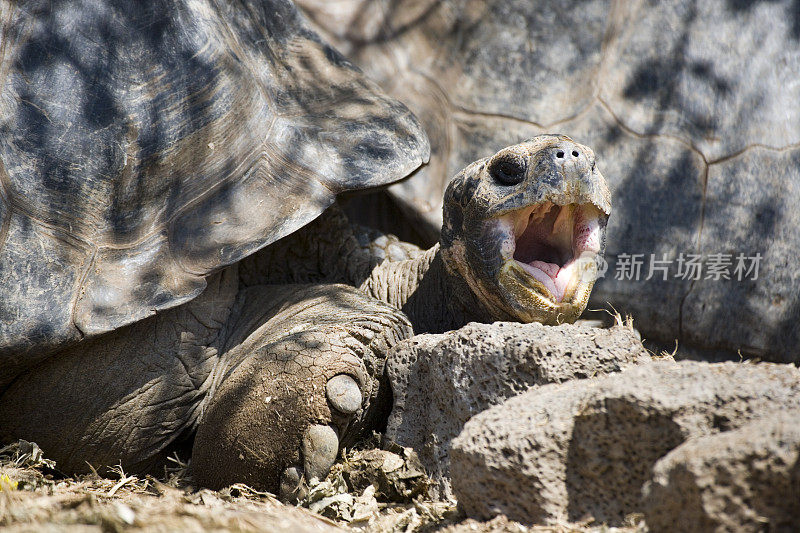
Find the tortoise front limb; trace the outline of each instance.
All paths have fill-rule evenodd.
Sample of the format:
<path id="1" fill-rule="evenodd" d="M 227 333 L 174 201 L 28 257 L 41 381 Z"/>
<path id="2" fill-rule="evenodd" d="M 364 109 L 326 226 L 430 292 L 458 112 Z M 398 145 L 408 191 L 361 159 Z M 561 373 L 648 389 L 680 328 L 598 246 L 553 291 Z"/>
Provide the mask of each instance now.
<path id="1" fill-rule="evenodd" d="M 219 488 L 238 481 L 277 493 L 283 480 L 283 493 L 288 496 L 306 480 L 326 477 L 340 449 L 372 427 L 389 406 L 390 391 L 379 386 L 388 349 L 398 341 L 411 335 L 411 327 L 402 313 L 365 295 L 352 287 L 340 285 L 305 286 L 253 287 L 245 291 L 242 314 L 235 328 L 234 336 L 245 340 L 229 349 L 225 368 L 220 371 L 201 419 L 194 445 L 192 464 L 195 479 L 204 486 Z M 268 302 L 278 313 L 265 321 L 257 317 L 264 307 L 260 302 Z"/>

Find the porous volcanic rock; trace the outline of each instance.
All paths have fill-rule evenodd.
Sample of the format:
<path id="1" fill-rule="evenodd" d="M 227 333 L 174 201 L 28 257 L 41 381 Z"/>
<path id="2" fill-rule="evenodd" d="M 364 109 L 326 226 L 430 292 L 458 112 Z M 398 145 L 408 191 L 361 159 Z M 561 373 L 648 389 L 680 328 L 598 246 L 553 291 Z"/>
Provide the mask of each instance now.
<path id="1" fill-rule="evenodd" d="M 652 480 L 645 485 L 643 495 L 645 520 L 652 533 L 677 531 L 690 532 L 721 531 L 754 532 L 764 531 L 767 524 L 770 531 L 800 531 L 800 410 L 776 412 L 750 422 L 735 430 L 689 440 L 658 461 L 654 467 Z"/>
<path id="2" fill-rule="evenodd" d="M 400 343 L 389 354 L 387 368 L 394 396 L 394 407 L 389 419 L 386 434 L 387 439 L 415 449 L 427 471 L 438 484 L 438 494 L 445 497 L 452 496 L 449 480 L 449 457 L 450 441 L 457 435 L 470 417 L 532 387 L 615 372 L 634 364 L 650 361 L 650 356 L 641 343 L 637 332 L 627 325 L 604 329 L 580 325 L 545 326 L 540 324 L 495 323 L 491 325 L 472 323 L 456 331 L 435 335 L 419 335 Z"/>
<path id="3" fill-rule="evenodd" d="M 778 408 L 800 409 L 800 370 L 792 366 L 771 364 L 706 363 L 690 362 L 655 362 L 596 379 L 578 380 L 531 390 L 473 417 L 452 444 L 450 469 L 453 491 L 469 516 L 484 519 L 502 513 L 516 521 L 531 523 L 584 520 L 588 517 L 619 526 L 627 514 L 642 511 L 641 487 L 651 478 L 654 463 L 689 439 L 735 429 Z"/>

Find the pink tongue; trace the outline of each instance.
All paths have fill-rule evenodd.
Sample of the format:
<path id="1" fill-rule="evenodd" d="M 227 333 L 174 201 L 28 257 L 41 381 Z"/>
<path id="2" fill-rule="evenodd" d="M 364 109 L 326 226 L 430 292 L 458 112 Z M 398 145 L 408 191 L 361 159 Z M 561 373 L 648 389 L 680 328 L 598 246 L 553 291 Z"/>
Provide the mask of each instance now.
<path id="1" fill-rule="evenodd" d="M 557 275 L 560 268 L 557 264 L 549 263 L 535 260 L 530 263 L 530 265 L 539 269 L 550 277 L 555 279 Z"/>
<path id="2" fill-rule="evenodd" d="M 544 285 L 553 296 L 556 302 L 561 302 L 569 280 L 569 276 L 562 268 L 555 264 L 534 260 L 529 265 L 521 263 L 530 274 Z"/>

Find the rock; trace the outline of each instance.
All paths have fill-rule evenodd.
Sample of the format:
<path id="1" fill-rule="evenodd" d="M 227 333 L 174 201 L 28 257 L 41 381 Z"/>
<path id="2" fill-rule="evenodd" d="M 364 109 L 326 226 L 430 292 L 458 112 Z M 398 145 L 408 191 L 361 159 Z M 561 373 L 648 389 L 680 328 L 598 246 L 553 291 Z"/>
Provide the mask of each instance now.
<path id="1" fill-rule="evenodd" d="M 450 455 L 453 492 L 469 516 L 484 519 L 502 513 L 514 520 L 529 523 L 579 521 L 589 518 L 619 526 L 627 514 L 642 510 L 641 488 L 651 476 L 654 463 L 688 439 L 734 429 L 777 408 L 800 408 L 800 370 L 792 366 L 764 364 L 673 362 L 655 362 L 604 377 L 546 386 L 527 392 L 473 417 L 453 442 Z"/>
<path id="2" fill-rule="evenodd" d="M 505 516 L 500 515 L 487 522 L 480 522 L 473 519 L 467 519 L 460 523 L 446 526 L 437 531 L 439 533 L 526 533 L 530 530 L 526 526 L 509 520 Z M 570 530 L 565 528 L 565 532 Z"/>
<path id="3" fill-rule="evenodd" d="M 784 411 L 750 422 L 735 430 L 689 440 L 658 461 L 653 469 L 653 479 L 645 485 L 643 495 L 645 519 L 651 532 L 694 532 L 717 531 L 759 532 L 768 527 L 770 531 L 800 531 L 800 411 Z"/>
<path id="4" fill-rule="evenodd" d="M 491 325 L 472 323 L 456 331 L 438 335 L 420 335 L 398 344 L 388 355 L 387 368 L 394 396 L 394 407 L 389 419 L 386 434 L 387 439 L 416 450 L 424 467 L 438 485 L 438 495 L 452 497 L 449 481 L 449 453 L 450 443 L 470 417 L 532 387 L 618 371 L 628 366 L 651 360 L 632 327 L 620 326 L 609 329 L 601 329 L 585 326 L 565 325 L 554 327 L 535 324 L 498 323 Z"/>

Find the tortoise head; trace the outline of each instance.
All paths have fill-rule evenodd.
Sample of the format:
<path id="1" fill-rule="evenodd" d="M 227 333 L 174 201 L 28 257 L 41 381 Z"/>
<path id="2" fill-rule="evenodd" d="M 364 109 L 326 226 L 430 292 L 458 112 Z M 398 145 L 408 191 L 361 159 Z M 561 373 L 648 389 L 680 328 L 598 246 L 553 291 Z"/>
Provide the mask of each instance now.
<path id="1" fill-rule="evenodd" d="M 478 302 L 493 319 L 554 324 L 575 321 L 585 308 L 602 260 L 607 219 L 610 213 L 610 194 L 604 178 L 596 167 L 594 152 L 563 135 L 543 135 L 503 149 L 490 157 L 474 162 L 453 178 L 445 193 L 441 248 L 448 274 L 464 281 Z"/>

